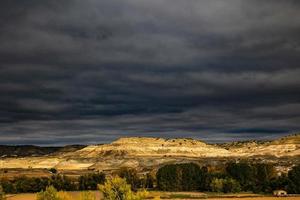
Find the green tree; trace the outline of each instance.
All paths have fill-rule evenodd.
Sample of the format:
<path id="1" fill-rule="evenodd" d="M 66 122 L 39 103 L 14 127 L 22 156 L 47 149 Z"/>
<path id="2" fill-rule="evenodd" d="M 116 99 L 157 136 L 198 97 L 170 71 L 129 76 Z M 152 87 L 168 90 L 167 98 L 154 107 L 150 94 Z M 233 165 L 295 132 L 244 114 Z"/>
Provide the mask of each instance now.
<path id="1" fill-rule="evenodd" d="M 288 192 L 290 193 L 299 194 L 300 192 L 300 165 L 296 166 L 294 166 L 288 173 L 289 184 L 288 185 Z"/>
<path id="2" fill-rule="evenodd" d="M 121 168 L 118 173 L 118 176 L 122 178 L 126 179 L 127 183 L 131 185 L 131 188 L 135 191 L 137 191 L 137 189 L 142 187 L 142 181 L 139 177 L 136 170 L 131 168 Z"/>
<path id="3" fill-rule="evenodd" d="M 255 168 L 256 175 L 255 173 L 255 184 L 253 188 L 253 191 L 256 192 L 272 192 L 271 185 L 271 180 L 276 177 L 276 175 L 274 167 L 272 164 L 260 163 L 252 166 Z"/>
<path id="4" fill-rule="evenodd" d="M 42 191 L 37 194 L 37 200 L 62 200 L 59 196 L 57 190 L 52 186 L 48 186 L 50 187 L 47 187 L 45 191 Z"/>
<path id="5" fill-rule="evenodd" d="M 5 193 L 16 193 L 16 189 L 14 184 L 9 180 L 5 179 L 2 179 L 1 182 L 3 190 Z"/>
<path id="6" fill-rule="evenodd" d="M 284 173 L 284 175 L 274 178 L 270 181 L 270 186 L 272 191 L 277 190 L 284 190 L 288 191 L 288 187 L 290 183 L 290 181 L 288 177 Z"/>
<path id="7" fill-rule="evenodd" d="M 246 162 L 243 162 L 239 163 L 229 163 L 226 167 L 226 171 L 229 176 L 238 181 L 241 185 L 242 189 L 246 191 L 250 190 L 257 193 L 262 192 L 270 192 L 272 191 L 271 182 L 276 176 L 275 170 L 273 165 L 271 164 L 264 163 L 250 164 Z"/>
<path id="8" fill-rule="evenodd" d="M 105 174 L 103 173 L 89 173 L 91 174 L 86 174 L 79 177 L 79 189 L 82 190 L 96 190 L 98 184 L 103 184 L 105 180 Z"/>
<path id="9" fill-rule="evenodd" d="M 68 190 L 66 191 L 74 190 L 76 189 L 75 185 L 71 180 L 71 179 L 66 176 L 58 174 L 56 175 L 51 176 L 50 183 L 50 185 L 52 185 L 58 190 Z"/>
<path id="10" fill-rule="evenodd" d="M 176 191 L 181 190 L 180 185 L 181 180 L 179 180 L 179 174 L 177 174 L 177 169 L 176 165 L 165 165 L 159 169 L 156 175 L 158 189 L 165 191 Z"/>
<path id="11" fill-rule="evenodd" d="M 153 174 L 149 173 L 147 173 L 145 179 L 145 183 L 144 188 L 153 188 L 154 186 L 155 178 Z"/>
<path id="12" fill-rule="evenodd" d="M 196 164 L 192 163 L 187 163 L 183 164 L 174 164 L 166 165 L 159 169 L 156 175 L 157 183 L 157 185 L 160 190 L 169 191 L 189 191 L 200 190 L 201 188 L 201 183 L 206 180 L 205 179 L 204 173 L 200 167 Z"/>
<path id="13" fill-rule="evenodd" d="M 33 179 L 31 178 L 27 178 L 29 177 L 21 176 L 23 177 L 18 177 L 15 181 L 15 186 L 17 193 L 36 192 L 34 191 L 33 190 L 33 184 L 34 186 Z"/>
<path id="14" fill-rule="evenodd" d="M 256 172 L 254 167 L 248 163 L 243 162 L 241 163 L 229 163 L 226 167 L 226 171 L 229 176 L 238 181 L 241 185 L 243 190 L 247 191 L 248 190 L 253 190 L 254 185 L 255 187 L 256 177 Z"/>
<path id="15" fill-rule="evenodd" d="M 117 177 L 114 177 L 105 181 L 104 185 L 100 185 L 99 188 L 100 190 L 103 194 L 104 200 L 141 200 L 146 198 L 147 194 L 146 192 L 139 192 L 135 193 L 131 190 L 131 186 L 128 184 L 127 184 L 126 180 L 116 176 Z"/>

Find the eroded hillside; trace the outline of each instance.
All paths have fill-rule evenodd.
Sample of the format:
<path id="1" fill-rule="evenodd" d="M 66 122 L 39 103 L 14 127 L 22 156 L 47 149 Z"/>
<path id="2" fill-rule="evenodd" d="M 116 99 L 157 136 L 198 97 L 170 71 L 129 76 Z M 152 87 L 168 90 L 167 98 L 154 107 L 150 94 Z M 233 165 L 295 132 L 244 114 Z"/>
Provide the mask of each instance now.
<path id="1" fill-rule="evenodd" d="M 199 140 L 189 139 L 169 139 L 142 137 L 137 137 L 121 138 L 109 144 L 88 146 L 84 148 L 58 153 L 41 156 L 17 158 L 2 158 L 0 161 L 0 168 L 50 168 L 54 167 L 63 170 L 78 170 L 82 169 L 101 170 L 113 170 L 122 167 L 149 168 L 158 166 L 166 163 L 191 161 L 196 162 L 211 162 L 224 161 L 232 159 L 248 159 L 259 158 L 263 160 L 267 158 L 286 160 L 290 163 L 290 158 L 300 158 L 300 136 L 299 134 L 267 142 L 250 142 L 234 143 L 223 145 L 211 145 Z"/>

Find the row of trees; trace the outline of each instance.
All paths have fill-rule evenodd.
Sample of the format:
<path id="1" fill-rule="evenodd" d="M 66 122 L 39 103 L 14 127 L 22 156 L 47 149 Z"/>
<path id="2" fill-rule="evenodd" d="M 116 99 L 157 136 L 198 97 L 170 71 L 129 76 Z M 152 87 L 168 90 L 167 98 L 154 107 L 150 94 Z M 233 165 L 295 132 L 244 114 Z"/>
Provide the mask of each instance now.
<path id="1" fill-rule="evenodd" d="M 203 188 L 203 181 L 205 178 L 205 173 L 198 165 L 191 163 L 189 164 L 175 164 L 167 165 L 159 169 L 156 175 L 157 179 L 157 185 L 160 190 L 169 191 L 185 191 L 202 190 Z"/>
<path id="2" fill-rule="evenodd" d="M 269 164 L 251 164 L 244 162 L 240 163 L 231 163 L 227 164 L 223 172 L 209 172 L 208 167 L 201 167 L 194 163 L 180 164 L 172 164 L 164 166 L 158 170 L 156 175 L 157 187 L 158 189 L 166 191 L 206 191 L 223 192 L 227 193 L 229 192 L 252 191 L 256 193 L 269 193 L 277 189 L 282 189 L 286 190 L 290 193 L 300 193 L 300 166 L 296 166 L 291 170 L 289 171 L 288 175 L 278 176 L 275 172 L 273 165 Z"/>
<path id="3" fill-rule="evenodd" d="M 42 178 L 34 177 L 25 177 L 27 176 L 18 177 L 12 180 L 6 179 L 1 179 L 1 185 L 5 193 L 34 193 L 43 190 L 47 187 L 51 185 L 58 190 L 72 191 L 79 190 L 96 190 L 98 184 L 103 184 L 105 180 L 105 173 L 92 173 L 90 174 L 83 175 L 76 179 L 72 179 L 66 176 L 57 174 L 50 177 L 40 177 Z"/>
<path id="4" fill-rule="evenodd" d="M 165 191 L 208 191 L 229 193 L 244 191 L 252 191 L 256 193 L 269 193 L 280 188 L 286 190 L 290 193 L 300 193 L 300 166 L 295 166 L 287 175 L 277 176 L 274 169 L 273 165 L 267 164 L 250 164 L 245 161 L 240 163 L 228 163 L 224 169 L 220 171 L 211 171 L 206 167 L 201 167 L 195 163 L 175 164 L 166 165 L 162 167 L 154 174 L 138 175 L 137 171 L 133 169 L 124 168 L 113 175 L 123 178 L 129 184 L 133 191 L 137 191 L 141 188 L 153 188 Z M 99 184 L 103 184 L 106 179 L 104 173 L 96 173 L 94 174 L 88 174 L 81 176 L 77 179 L 72 179 L 58 174 L 54 175 L 50 178 L 38 178 L 20 177 L 13 180 L 2 180 L 1 184 L 5 193 L 15 193 L 38 192 L 52 185 L 57 190 L 73 191 L 76 190 L 96 190 Z"/>

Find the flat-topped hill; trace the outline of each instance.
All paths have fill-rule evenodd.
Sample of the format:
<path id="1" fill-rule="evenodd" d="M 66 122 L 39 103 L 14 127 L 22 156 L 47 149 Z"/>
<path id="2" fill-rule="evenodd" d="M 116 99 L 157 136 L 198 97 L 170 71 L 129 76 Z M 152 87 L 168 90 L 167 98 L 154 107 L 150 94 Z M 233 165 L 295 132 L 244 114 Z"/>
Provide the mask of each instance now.
<path id="1" fill-rule="evenodd" d="M 54 153 L 34 157 L 30 156 L 19 158 L 4 158 L 0 159 L 0 168 L 50 168 L 54 167 L 58 169 L 72 170 L 75 169 L 87 169 L 108 170 L 117 169 L 121 167 L 150 168 L 161 165 L 165 163 L 183 162 L 190 161 L 210 161 L 238 159 L 249 159 L 256 158 L 267 159 L 296 158 L 297 161 L 300 156 L 300 145 L 299 141 L 300 135 L 298 134 L 271 141 L 259 142 L 254 141 L 246 142 L 237 142 L 229 144 L 218 145 L 212 144 L 208 144 L 200 140 L 183 138 L 171 139 L 144 137 L 131 137 L 121 138 L 109 144 L 97 145 L 90 145 L 83 148 L 75 147 L 69 148 L 65 151 L 60 150 Z"/>
<path id="2" fill-rule="evenodd" d="M 195 157 L 214 157 L 218 156 L 221 157 L 230 155 L 230 153 L 225 149 L 211 145 L 205 143 L 199 140 L 189 139 L 165 139 L 161 138 L 141 137 L 127 137 L 125 138 L 121 138 L 115 141 L 110 144 L 89 146 L 80 150 L 76 152 L 78 156 L 92 157 L 101 156 L 172 156 Z"/>

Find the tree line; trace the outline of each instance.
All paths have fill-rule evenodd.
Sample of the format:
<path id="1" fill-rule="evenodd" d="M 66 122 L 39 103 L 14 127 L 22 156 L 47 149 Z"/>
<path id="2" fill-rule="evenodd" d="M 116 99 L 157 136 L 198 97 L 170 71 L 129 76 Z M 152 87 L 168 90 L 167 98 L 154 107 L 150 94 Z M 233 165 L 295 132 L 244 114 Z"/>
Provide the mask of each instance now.
<path id="1" fill-rule="evenodd" d="M 270 193 L 274 190 L 282 189 L 290 193 L 300 193 L 300 166 L 295 166 L 286 174 L 278 176 L 272 164 L 261 163 L 256 164 L 245 162 L 238 163 L 227 163 L 225 167 L 221 170 L 212 170 L 206 166 L 202 167 L 194 163 L 174 164 L 168 164 L 159 168 L 156 173 L 147 173 L 141 176 L 135 169 L 123 168 L 116 172 L 113 176 L 117 176 L 124 179 L 130 186 L 133 191 L 137 191 L 142 188 L 149 189 L 155 189 L 165 191 L 205 191 L 231 193 L 243 191 L 251 191 L 255 193 Z M 59 191 L 96 190 L 99 184 L 103 184 L 107 178 L 104 173 L 92 173 L 83 175 L 76 179 L 72 179 L 64 175 L 56 174 L 50 177 L 37 178 L 31 177 L 19 177 L 12 180 L 2 179 L 1 184 L 2 188 L 5 193 L 32 193 L 39 192 L 46 189 L 47 187 L 52 186 Z"/>
<path id="2" fill-rule="evenodd" d="M 46 189 L 47 187 L 52 186 L 57 190 L 61 191 L 61 190 L 65 191 L 88 190 L 96 190 L 98 184 L 103 184 L 105 180 L 105 174 L 100 172 L 101 173 L 92 173 L 79 176 L 80 177 L 76 179 L 67 177 L 68 176 L 57 174 L 53 175 L 50 177 L 29 177 L 25 176 L 17 177 L 11 180 L 3 178 L 0 182 L 2 188 L 5 193 L 32 193 L 39 192 Z"/>
<path id="3" fill-rule="evenodd" d="M 181 164 L 172 164 L 161 167 L 156 174 L 157 189 L 165 191 L 206 191 L 230 193 L 245 191 L 251 191 L 255 193 L 270 193 L 274 190 L 282 189 L 287 191 L 289 193 L 293 193 L 300 194 L 300 166 L 295 166 L 289 171 L 287 175 L 278 176 L 276 173 L 273 165 L 264 163 L 256 164 L 252 164 L 245 162 L 239 163 L 228 163 L 222 172 L 210 172 L 207 167 L 201 167 L 198 165 L 193 163 Z"/>

